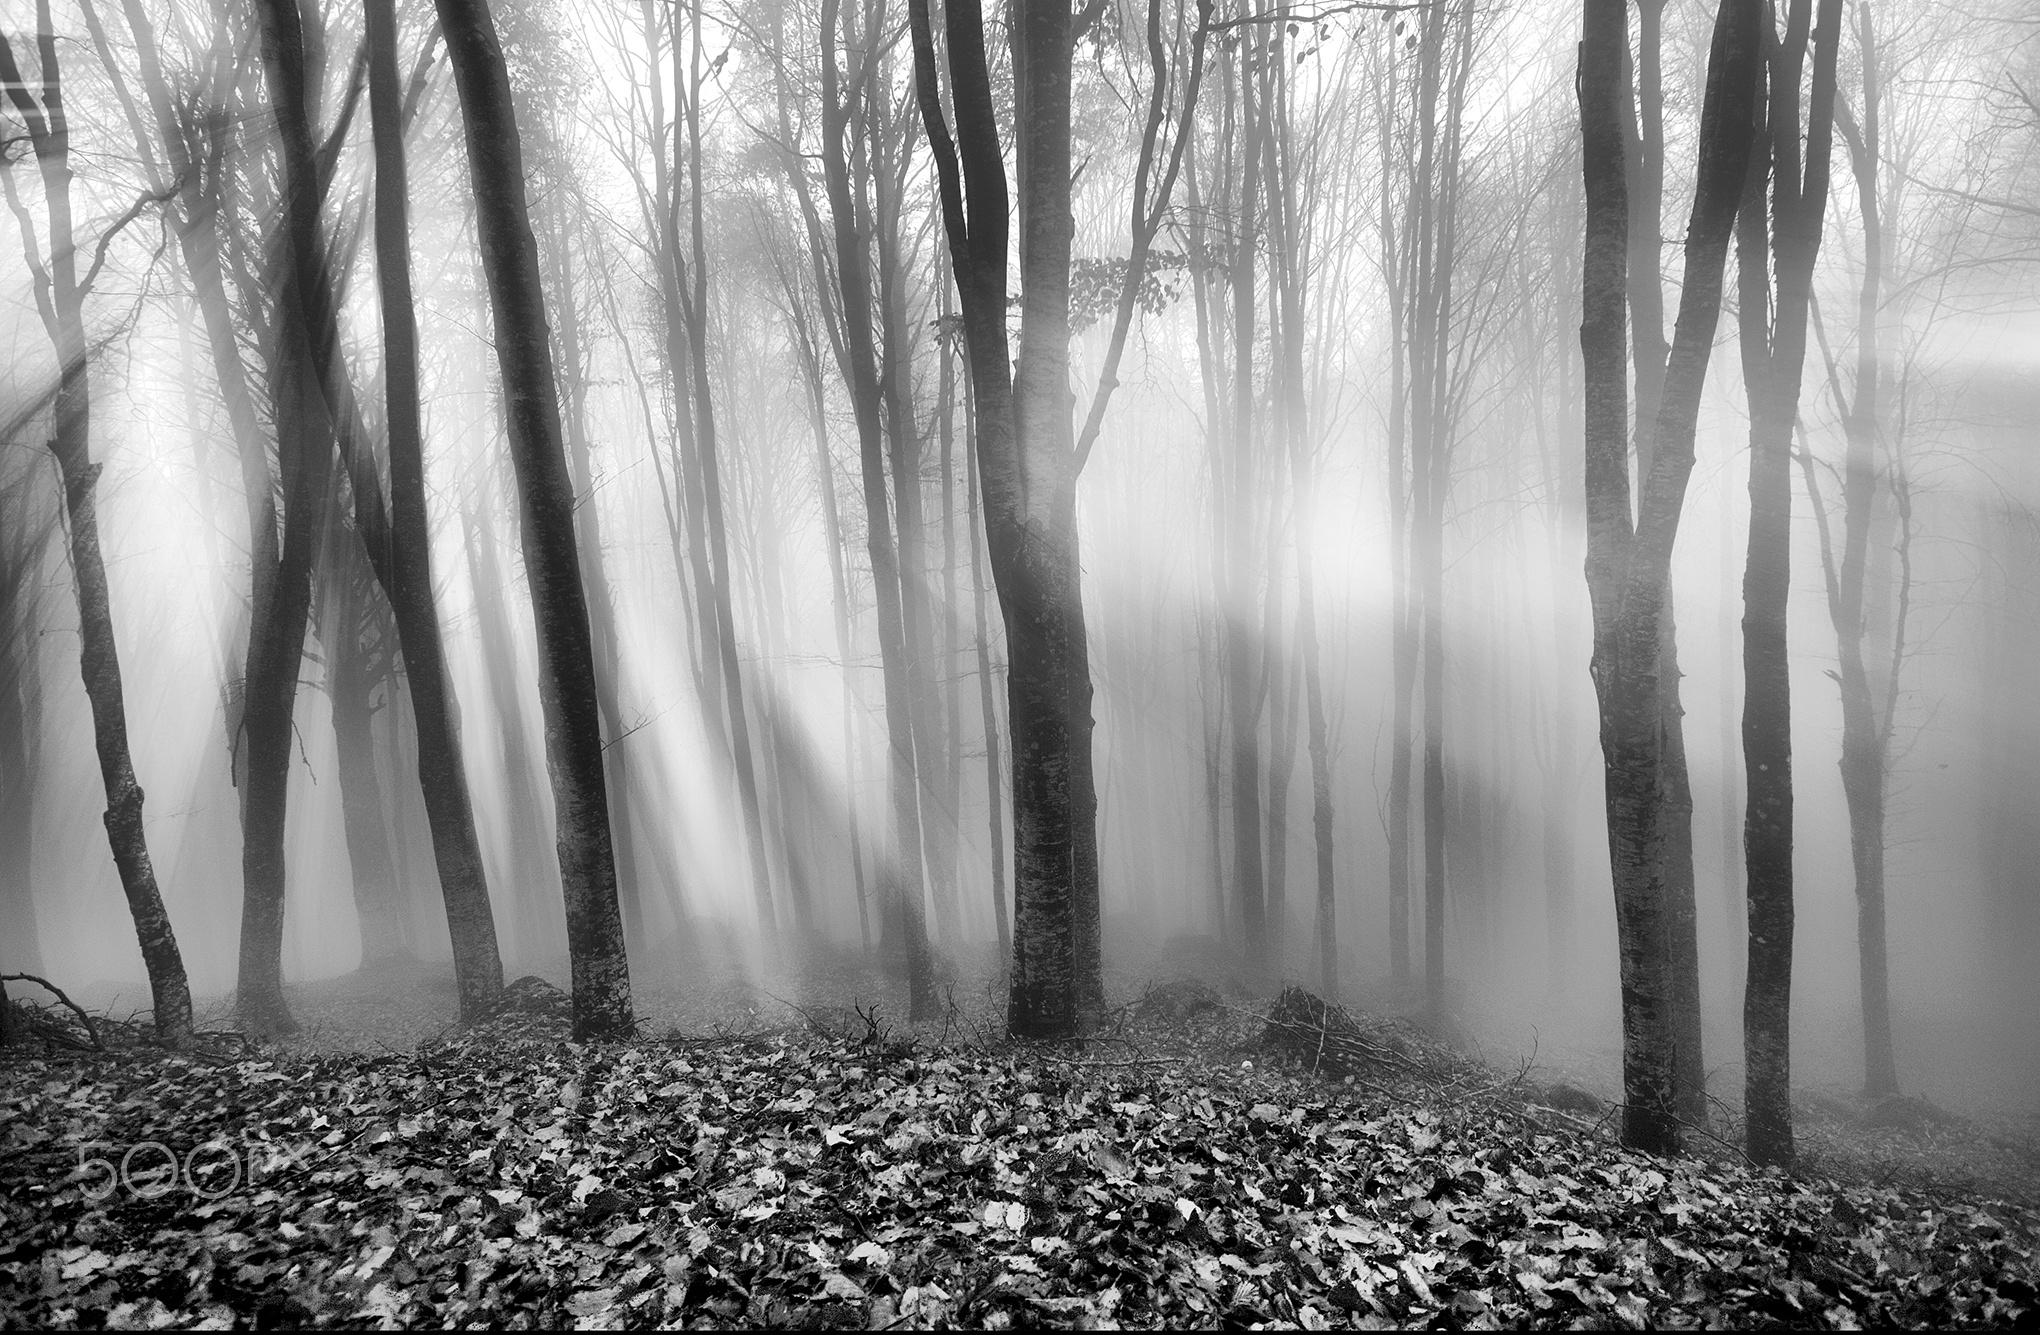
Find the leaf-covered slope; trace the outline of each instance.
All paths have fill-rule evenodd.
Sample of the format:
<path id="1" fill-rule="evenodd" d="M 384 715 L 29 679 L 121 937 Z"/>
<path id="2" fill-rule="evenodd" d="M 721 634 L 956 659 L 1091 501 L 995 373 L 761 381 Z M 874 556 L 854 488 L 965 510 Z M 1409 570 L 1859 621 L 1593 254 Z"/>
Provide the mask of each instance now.
<path id="1" fill-rule="evenodd" d="M 904 1325 L 1496 1324 L 1968 1324 L 2011 1321 L 2035 1308 L 2035 1220 L 2011 1207 L 1948 1203 L 1894 1190 L 1849 1189 L 1625 1155 L 1594 1135 L 1554 1132 L 1504 1096 L 1415 1105 L 1411 1090 L 1357 1094 L 1261 1068 L 1003 1051 L 920 1052 L 789 1035 L 587 1048 L 496 1035 L 400 1055 L 257 1059 L 217 1067 L 161 1057 L 15 1067 L 5 1078 L 0 1137 L 0 1316 L 10 1324 L 148 1325 L 287 1322 Z M 139 1195 L 80 1162 L 154 1140 L 195 1161 L 200 1192 L 182 1177 L 156 1200 L 159 1150 L 130 1161 Z"/>

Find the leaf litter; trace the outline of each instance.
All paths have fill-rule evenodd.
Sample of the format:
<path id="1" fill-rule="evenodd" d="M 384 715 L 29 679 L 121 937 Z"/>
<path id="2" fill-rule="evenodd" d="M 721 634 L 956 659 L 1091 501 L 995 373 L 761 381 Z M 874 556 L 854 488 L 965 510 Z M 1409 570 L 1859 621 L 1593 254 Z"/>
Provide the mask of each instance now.
<path id="1" fill-rule="evenodd" d="M 556 1018 L 518 1016 L 402 1052 L 276 1050 L 200 1062 L 147 1050 L 18 1061 L 0 1076 L 0 1320 L 12 1325 L 135 1328 L 338 1325 L 938 1327 L 1663 1327 L 1770 1324 L 1824 1328 L 2013 1324 L 2040 1311 L 2040 1219 L 2029 1205 L 1933 1185 L 1760 1174 L 1726 1156 L 1665 1162 L 1621 1151 L 1605 1126 L 1544 1106 L 1538 1090 L 1374 1024 L 1330 1083 L 1266 1047 L 1261 1015 L 1227 1004 L 1183 1006 L 1128 1007 L 1118 1032 L 1079 1051 L 893 1032 L 865 1010 L 862 1036 L 826 1023 L 586 1047 L 568 1042 Z M 112 1180 L 124 1154 L 132 1189 Z"/>

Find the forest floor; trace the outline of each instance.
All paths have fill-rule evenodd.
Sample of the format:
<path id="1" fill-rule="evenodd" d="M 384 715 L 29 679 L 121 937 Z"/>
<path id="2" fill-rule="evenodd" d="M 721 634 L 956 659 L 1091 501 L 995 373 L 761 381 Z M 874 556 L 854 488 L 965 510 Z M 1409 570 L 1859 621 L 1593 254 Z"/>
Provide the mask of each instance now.
<path id="1" fill-rule="evenodd" d="M 1186 977 L 1129 984 L 1109 1029 L 1078 1049 L 1025 1046 L 999 1038 L 994 988 L 949 986 L 937 1020 L 908 1027 L 896 985 L 842 957 L 810 969 L 798 999 L 727 976 L 682 990 L 638 989 L 642 1037 L 626 1045 L 571 1044 L 558 993 L 526 983 L 517 1010 L 473 1031 L 451 1029 L 451 986 L 429 976 L 354 975 L 292 990 L 304 1035 L 260 1048 L 218 1035 L 201 1056 L 172 1056 L 133 1042 L 133 1027 L 100 1022 L 107 1051 L 75 1051 L 50 1038 L 9 1050 L 0 1069 L 0 1324 L 136 1328 L 320 1325 L 963 1327 L 1809 1326 L 2010 1324 L 2040 1311 L 2040 1155 L 2030 1137 L 1952 1117 L 1916 1100 L 1868 1108 L 1831 1097 L 1801 1105 L 1803 1166 L 1796 1176 L 1754 1171 L 1724 1131 L 1692 1137 L 1693 1156 L 1665 1162 L 1622 1151 L 1613 1138 L 1620 1112 L 1532 1067 L 1496 1071 L 1387 1019 L 1316 1011 L 1226 994 Z"/>

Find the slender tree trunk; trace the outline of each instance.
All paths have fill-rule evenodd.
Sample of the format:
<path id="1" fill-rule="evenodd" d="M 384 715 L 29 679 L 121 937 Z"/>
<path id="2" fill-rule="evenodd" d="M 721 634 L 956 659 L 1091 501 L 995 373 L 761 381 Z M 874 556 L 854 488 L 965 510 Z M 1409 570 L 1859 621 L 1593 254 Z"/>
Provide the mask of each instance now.
<path id="1" fill-rule="evenodd" d="M 507 890 L 512 902 L 514 953 L 529 963 L 552 957 L 558 942 L 546 928 L 560 925 L 546 911 L 546 901 L 562 893 L 553 858 L 546 857 L 545 836 L 549 824 L 537 784 L 541 761 L 535 756 L 505 596 L 507 579 L 498 558 L 496 526 L 499 510 L 492 504 L 485 523 L 473 507 L 463 509 L 461 520 L 489 705 L 497 730 L 499 771 L 504 777 L 503 812 L 508 829 L 512 869 Z M 493 496 L 492 485 L 482 495 Z"/>
<path id="2" fill-rule="evenodd" d="M 637 823 L 631 815 L 632 773 L 621 704 L 622 658 L 613 592 L 603 551 L 600 506 L 596 499 L 586 409 L 588 382 L 572 269 L 572 236 L 564 182 L 555 181 L 547 213 L 559 353 L 563 370 L 563 416 L 569 468 L 577 496 L 582 497 L 577 528 L 593 639 L 597 658 L 598 707 L 604 725 L 606 780 L 611 797 L 612 838 L 616 857 L 620 908 L 627 944 L 647 942 Z"/>
<path id="3" fill-rule="evenodd" d="M 383 374 L 390 474 L 391 552 L 388 592 L 401 644 L 418 748 L 417 768 L 449 930 L 463 1018 L 477 1020 L 495 1005 L 502 983 L 500 950 L 460 740 L 458 708 L 448 676 L 433 587 L 429 516 L 425 494 L 418 341 L 409 262 L 408 175 L 402 139 L 394 0 L 365 0 L 371 119 L 376 162 L 375 241 L 383 339 Z"/>
<path id="4" fill-rule="evenodd" d="M 1662 248 L 1661 215 L 1664 186 L 1664 147 L 1661 42 L 1663 0 L 1641 0 L 1636 99 L 1641 123 L 1624 116 L 1630 198 L 1628 283 L 1634 365 L 1637 467 L 1640 474 L 1649 472 L 1650 425 L 1655 422 L 1661 400 L 1669 348 L 1664 335 L 1664 303 L 1659 268 Z M 1692 839 L 1692 797 L 1685 741 L 1673 592 L 1667 587 L 1661 624 L 1662 656 L 1658 672 L 1663 709 L 1666 841 L 1664 846 L 1668 964 L 1675 1035 L 1674 1071 L 1680 1117 L 1697 1124 L 1707 1120 Z"/>
<path id="5" fill-rule="evenodd" d="M 548 765 L 553 782 L 572 974 L 576 1038 L 623 1038 L 634 1026 L 610 830 L 591 635 L 573 520 L 573 492 L 564 456 L 560 407 L 546 328 L 538 261 L 524 193 L 522 151 L 509 81 L 487 0 L 435 0 L 460 95 L 484 270 L 490 292 L 496 348 L 508 410 L 511 456 L 517 473 L 524 546 L 539 644 L 540 694 L 547 722 Z"/>
<path id="6" fill-rule="evenodd" d="M 973 600 L 973 633 L 985 754 L 993 913 L 1002 960 L 1011 958 L 1012 944 L 1008 916 L 1004 814 L 1007 800 L 1002 777 L 996 695 L 987 630 L 986 591 L 979 534 L 981 526 L 978 471 L 974 447 L 967 462 L 967 496 Z M 975 446 L 975 412 L 967 412 L 968 440 Z"/>
<path id="7" fill-rule="evenodd" d="M 1815 258 L 1819 249 L 1828 185 L 1842 0 L 1818 0 L 1803 177 L 1800 164 L 1799 89 L 1814 1 L 1792 0 L 1785 34 L 1771 42 L 1766 154 L 1749 170 L 1738 231 L 1741 337 L 1751 419 L 1750 528 L 1744 586 L 1744 709 L 1742 730 L 1746 773 L 1745 847 L 1750 925 L 1748 974 L 1745 993 L 1746 1119 L 1749 1154 L 1760 1162 L 1790 1166 L 1795 1156 L 1790 1100 L 1790 993 L 1794 924 L 1791 708 L 1787 634 L 1790 584 L 1791 455 L 1798 410 Z"/>
<path id="8" fill-rule="evenodd" d="M 89 356 L 83 323 L 83 304 L 91 276 L 78 277 L 72 212 L 69 131 L 49 0 L 38 0 L 36 16 L 42 90 L 40 108 L 18 66 L 10 44 L 0 36 L 0 78 L 25 124 L 37 158 L 44 191 L 50 253 L 47 260 L 29 250 L 25 255 L 57 360 L 58 376 L 49 444 L 62 481 L 79 618 L 81 671 L 93 721 L 94 741 L 107 800 L 104 823 L 150 981 L 157 1033 L 166 1045 L 184 1046 L 191 1032 L 191 999 L 180 952 L 155 878 L 142 822 L 143 792 L 136 781 L 126 731 L 124 691 L 97 520 L 97 486 L 102 466 L 91 461 Z"/>
<path id="9" fill-rule="evenodd" d="M 0 972 L 44 973 L 33 887 L 35 807 L 39 714 L 36 706 L 40 601 L 33 592 L 41 570 L 41 542 L 48 537 L 48 527 L 28 522 L 28 496 L 36 494 L 29 478 L 18 476 L 8 484 L 15 494 L 0 491 L 0 941 L 7 942 Z"/>
<path id="10" fill-rule="evenodd" d="M 1865 1051 L 1865 1092 L 1872 1098 L 1899 1093 L 1893 1038 L 1885 910 L 1885 811 L 1893 691 L 1887 682 L 1887 702 L 1881 719 L 1865 654 L 1874 637 L 1887 642 L 1896 638 L 1883 630 L 1884 618 L 1870 616 L 1866 594 L 1872 531 L 1879 518 L 1876 452 L 1884 368 L 1878 323 L 1886 256 L 1879 192 L 1882 90 L 1872 5 L 1863 0 L 1856 12 L 1863 89 L 1861 122 L 1848 118 L 1845 103 L 1836 99 L 1837 119 L 1850 151 L 1864 233 L 1864 269 L 1857 300 L 1855 388 L 1843 417 L 1846 447 L 1843 483 L 1844 547 L 1829 601 L 1837 640 L 1844 729 L 1840 767 L 1849 816 L 1858 908 L 1858 954 Z"/>
<path id="11" fill-rule="evenodd" d="M 827 428 L 826 405 L 819 355 L 813 331 L 795 303 L 793 313 L 814 438 L 816 486 L 821 499 L 825 547 L 830 570 L 832 617 L 841 688 L 844 770 L 848 798 L 845 805 L 854 886 L 862 943 L 868 952 L 872 939 L 864 861 L 862 820 L 857 793 L 858 750 L 855 739 L 858 705 L 852 679 L 851 612 L 844 539 Z"/>
<path id="12" fill-rule="evenodd" d="M 881 418 L 882 386 L 872 323 L 873 300 L 867 247 L 856 223 L 866 213 L 854 201 L 845 136 L 853 111 L 840 94 L 836 70 L 837 2 L 828 0 L 822 11 L 825 177 L 832 216 L 845 343 L 859 443 L 866 518 L 866 544 L 873 573 L 888 740 L 887 788 L 892 819 L 890 856 L 883 861 L 890 884 L 884 898 L 889 909 L 902 913 L 912 1018 L 931 1016 L 935 1004 L 933 970 L 925 935 L 921 827 L 900 568 L 887 505 L 886 452 Z"/>
<path id="13" fill-rule="evenodd" d="M 371 694 L 373 687 L 372 671 L 354 631 L 359 608 L 343 597 L 341 611 L 331 619 L 333 633 L 327 637 L 327 692 L 331 702 L 344 830 L 359 925 L 362 968 L 373 968 L 409 954 L 406 920 L 385 813 L 384 796 L 374 755 Z M 355 541 L 352 531 L 342 532 L 339 541 Z"/>

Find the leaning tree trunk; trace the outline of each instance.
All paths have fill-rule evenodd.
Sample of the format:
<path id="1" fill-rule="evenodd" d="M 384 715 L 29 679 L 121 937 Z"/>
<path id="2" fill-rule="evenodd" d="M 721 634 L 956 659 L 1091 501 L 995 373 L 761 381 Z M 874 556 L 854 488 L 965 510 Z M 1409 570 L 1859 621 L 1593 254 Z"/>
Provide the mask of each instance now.
<path id="1" fill-rule="evenodd" d="M 435 0 L 460 95 L 483 266 L 490 293 L 496 349 L 505 394 L 512 461 L 518 478 L 523 543 L 539 644 L 539 685 L 546 721 L 548 763 L 554 791 L 574 1002 L 574 1034 L 581 1040 L 625 1037 L 634 1026 L 609 821 L 591 630 L 580 571 L 557 385 L 549 346 L 538 260 L 525 194 L 521 144 L 508 75 L 487 0 Z"/>
<path id="2" fill-rule="evenodd" d="M 282 249 L 278 299 L 271 326 L 279 465 L 285 497 L 284 529 L 276 575 L 262 621 L 251 624 L 242 722 L 246 748 L 243 815 L 243 912 L 236 1007 L 243 1022 L 260 1032 L 292 1032 L 296 1027 L 283 997 L 281 959 L 287 869 L 285 835 L 295 695 L 310 607 L 311 579 L 330 482 L 340 404 L 328 393 L 339 348 L 320 335 L 329 329 L 316 306 L 330 289 L 319 226 L 320 179 L 309 116 L 305 35 L 297 0 L 262 0 L 261 13 L 263 56 L 280 144 Z"/>
<path id="3" fill-rule="evenodd" d="M 418 771 L 450 935 L 463 1019 L 476 1020 L 493 1005 L 503 982 L 500 950 L 464 762 L 457 716 L 433 594 L 429 517 L 425 495 L 417 333 L 409 261 L 407 170 L 401 132 L 394 0 L 365 0 L 373 145 L 376 157 L 375 241 L 384 348 L 384 385 L 390 462 L 391 558 L 387 591 L 398 628 L 418 741 Z"/>
<path id="4" fill-rule="evenodd" d="M 78 277 L 70 194 L 69 132 L 50 10 L 45 2 L 37 7 L 43 93 L 39 109 L 4 37 L 0 35 L 0 77 L 25 125 L 38 162 L 45 193 L 50 252 L 47 263 L 32 251 L 25 255 L 35 282 L 48 296 L 44 320 L 59 364 L 50 447 L 63 485 L 79 617 L 81 671 L 93 722 L 94 740 L 108 805 L 103 821 L 149 977 L 158 1036 L 166 1043 L 182 1047 L 191 1033 L 191 1000 L 181 955 L 156 881 L 142 825 L 143 793 L 135 778 L 126 730 L 124 692 L 97 518 L 97 486 L 102 469 L 90 456 L 90 381 L 82 307 L 93 274 Z"/>

